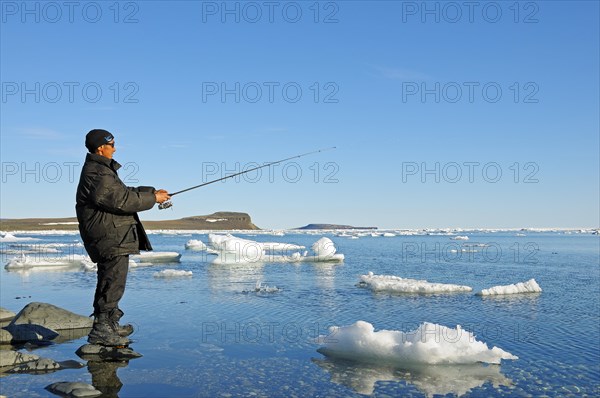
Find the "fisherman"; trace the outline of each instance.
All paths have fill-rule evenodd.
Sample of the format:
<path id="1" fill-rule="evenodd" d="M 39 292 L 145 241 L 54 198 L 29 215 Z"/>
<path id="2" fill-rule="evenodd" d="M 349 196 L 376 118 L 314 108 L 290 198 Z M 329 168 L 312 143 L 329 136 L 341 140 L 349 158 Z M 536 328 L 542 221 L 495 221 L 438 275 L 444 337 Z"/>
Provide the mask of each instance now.
<path id="1" fill-rule="evenodd" d="M 123 314 L 118 304 L 124 293 L 128 270 L 129 254 L 138 254 L 140 250 L 153 250 L 138 216 L 137 212 L 151 209 L 155 203 L 163 203 L 171 197 L 165 189 L 156 190 L 152 187 L 127 187 L 116 174 L 121 165 L 112 158 L 115 150 L 114 136 L 106 130 L 93 129 L 86 136 L 85 145 L 89 151 L 82 169 L 76 196 L 76 209 L 80 234 L 87 252 L 93 262 L 97 263 L 97 284 L 93 302 L 94 318 L 93 328 L 88 336 L 88 343 L 109 346 L 127 346 L 131 341 L 126 337 L 133 332 L 133 327 L 129 325 L 120 326 L 119 321 Z"/>

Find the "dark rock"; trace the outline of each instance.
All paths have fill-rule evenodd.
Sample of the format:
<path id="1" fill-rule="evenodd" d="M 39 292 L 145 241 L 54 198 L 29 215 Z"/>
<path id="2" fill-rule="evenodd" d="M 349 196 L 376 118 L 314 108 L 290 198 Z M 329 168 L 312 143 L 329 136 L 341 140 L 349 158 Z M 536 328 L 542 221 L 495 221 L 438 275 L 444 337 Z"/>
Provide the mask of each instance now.
<path id="1" fill-rule="evenodd" d="M 58 333 L 53 330 L 40 325 L 32 324 L 22 324 L 16 325 L 12 323 L 2 329 L 3 333 L 0 333 L 0 343 L 9 344 L 20 343 L 22 342 L 49 341 L 57 337 Z"/>

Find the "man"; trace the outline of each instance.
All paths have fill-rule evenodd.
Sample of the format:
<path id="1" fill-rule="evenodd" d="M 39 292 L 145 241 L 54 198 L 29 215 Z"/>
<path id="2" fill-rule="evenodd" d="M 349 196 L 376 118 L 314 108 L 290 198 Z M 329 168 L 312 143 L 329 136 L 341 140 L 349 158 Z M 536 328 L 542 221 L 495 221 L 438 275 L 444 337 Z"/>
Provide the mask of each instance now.
<path id="1" fill-rule="evenodd" d="M 97 284 L 93 303 L 94 313 L 94 321 L 93 328 L 88 337 L 88 343 L 109 346 L 122 346 L 130 343 L 126 337 L 134 331 L 131 325 L 119 326 L 119 320 L 123 314 L 118 305 L 124 293 L 128 270 L 129 254 L 137 254 L 141 250 L 153 250 L 138 216 L 137 212 L 151 209 L 155 203 L 162 203 L 171 198 L 166 190 L 156 190 L 152 187 L 127 188 L 117 175 L 117 170 L 122 166 L 113 159 L 115 148 L 114 136 L 106 130 L 93 129 L 86 136 L 85 145 L 89 151 L 82 169 L 76 196 L 76 210 L 81 238 L 92 261 L 97 263 Z"/>

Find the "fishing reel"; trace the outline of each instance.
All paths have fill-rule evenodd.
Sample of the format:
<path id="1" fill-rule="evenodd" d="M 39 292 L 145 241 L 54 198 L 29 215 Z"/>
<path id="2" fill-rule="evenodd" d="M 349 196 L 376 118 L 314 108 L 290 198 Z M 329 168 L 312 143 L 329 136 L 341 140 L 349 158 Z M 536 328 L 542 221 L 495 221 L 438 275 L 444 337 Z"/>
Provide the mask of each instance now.
<path id="1" fill-rule="evenodd" d="M 158 209 L 161 210 L 169 208 L 173 206 L 173 205 L 171 201 L 166 201 L 158 205 Z"/>

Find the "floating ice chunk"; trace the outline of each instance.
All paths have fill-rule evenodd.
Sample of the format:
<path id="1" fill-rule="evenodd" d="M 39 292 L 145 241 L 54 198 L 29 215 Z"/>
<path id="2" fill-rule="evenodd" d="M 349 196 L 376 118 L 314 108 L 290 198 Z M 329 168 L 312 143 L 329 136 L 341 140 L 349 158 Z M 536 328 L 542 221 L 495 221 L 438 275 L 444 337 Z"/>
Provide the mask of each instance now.
<path id="1" fill-rule="evenodd" d="M 469 237 L 467 236 L 462 236 L 458 235 L 458 236 L 451 237 L 450 239 L 455 240 L 469 240 Z"/>
<path id="2" fill-rule="evenodd" d="M 0 243 L 8 243 L 26 241 L 32 241 L 39 240 L 38 238 L 22 237 L 17 237 L 12 234 L 8 232 L 4 232 L 0 231 Z"/>
<path id="3" fill-rule="evenodd" d="M 439 293 L 462 292 L 468 292 L 472 291 L 472 287 L 459 285 L 438 283 L 432 283 L 425 280 L 419 280 L 399 277 L 391 275 L 374 275 L 372 271 L 367 274 L 360 276 L 360 285 L 365 286 L 374 291 L 382 291 L 400 293 Z"/>
<path id="4" fill-rule="evenodd" d="M 507 285 L 501 286 L 496 286 L 486 289 L 481 290 L 481 291 L 475 294 L 483 296 L 494 295 L 507 295 L 511 294 L 532 293 L 538 293 L 543 292 L 541 288 L 533 278 L 525 282 L 520 282 L 516 284 Z"/>
<path id="5" fill-rule="evenodd" d="M 313 244 L 311 248 L 315 253 L 317 257 L 325 258 L 333 256 L 337 250 L 334 244 L 330 239 L 326 237 L 322 237 Z"/>
<path id="6" fill-rule="evenodd" d="M 152 275 L 156 278 L 162 278 L 183 277 L 190 277 L 193 275 L 193 271 L 178 270 L 172 269 L 167 269 L 156 272 Z"/>
<path id="7" fill-rule="evenodd" d="M 41 268 L 64 267 L 68 267 L 81 266 L 88 256 L 74 254 L 66 256 L 49 257 L 43 256 L 43 259 L 38 256 L 31 256 L 22 255 L 9 260 L 5 265 L 5 269 L 9 270 L 14 269 Z"/>
<path id="8" fill-rule="evenodd" d="M 302 255 L 298 252 L 289 252 L 290 248 L 303 249 L 304 246 L 276 243 L 263 243 L 234 237 L 230 235 L 214 235 L 210 234 L 209 240 L 213 246 L 218 248 L 218 256 L 212 262 L 216 264 L 264 263 L 275 262 L 289 263 L 306 262 L 341 262 L 345 259 L 343 254 L 336 254 L 336 249 L 333 243 L 330 239 L 325 237 L 320 239 L 311 246 L 316 255 L 309 255 L 306 250 Z"/>
<path id="9" fill-rule="evenodd" d="M 130 258 L 136 261 L 148 263 L 161 263 L 176 262 L 180 262 L 181 254 L 177 252 L 143 252 L 136 255 L 132 255 Z"/>
<path id="10" fill-rule="evenodd" d="M 390 232 L 387 232 L 382 235 L 384 237 L 393 237 L 397 236 L 395 234 Z"/>
<path id="11" fill-rule="evenodd" d="M 359 320 L 355 324 L 341 327 L 333 326 L 329 328 L 329 336 L 319 336 L 316 341 L 322 345 L 317 351 L 327 356 L 377 364 L 386 363 L 397 365 L 404 364 L 453 365 L 460 365 L 479 363 L 500 364 L 502 359 L 515 360 L 519 358 L 497 347 L 489 349 L 486 343 L 476 340 L 474 334 L 462 329 L 458 324 L 455 329 L 432 323 L 423 323 L 415 331 L 407 332 L 392 330 L 383 330 L 375 332 L 372 324 Z"/>
<path id="12" fill-rule="evenodd" d="M 203 251 L 207 249 L 207 247 L 202 241 L 193 239 L 188 241 L 185 245 L 185 249 L 192 250 Z"/>
<path id="13" fill-rule="evenodd" d="M 236 237 L 230 234 L 223 235 L 213 234 L 209 234 L 208 238 L 211 246 L 215 249 L 235 252 L 244 251 L 257 251 L 296 250 L 304 249 L 304 246 L 289 243 L 273 242 L 260 242 Z"/>

